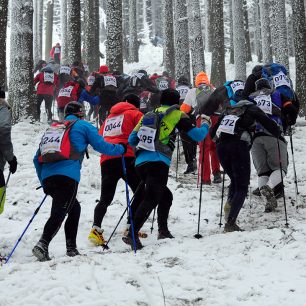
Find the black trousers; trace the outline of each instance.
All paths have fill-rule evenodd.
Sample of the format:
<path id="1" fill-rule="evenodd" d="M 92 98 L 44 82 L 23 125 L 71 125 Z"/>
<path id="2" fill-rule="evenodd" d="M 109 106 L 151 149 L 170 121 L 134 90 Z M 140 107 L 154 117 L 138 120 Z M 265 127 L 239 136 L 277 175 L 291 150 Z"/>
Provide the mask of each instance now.
<path id="1" fill-rule="evenodd" d="M 118 181 L 124 178 L 122 163 L 122 158 L 115 158 L 106 161 L 102 163 L 101 168 L 101 194 L 99 203 L 96 206 L 94 212 L 94 221 L 93 225 L 101 227 L 102 222 L 105 215 L 108 207 L 111 203 L 114 197 Z M 141 181 L 135 170 L 133 157 L 125 157 L 125 161 L 127 174 L 127 180 L 128 184 L 134 193 L 137 191 L 135 195 L 132 207 L 132 213 L 138 207 L 143 198 L 144 190 L 144 186 L 142 185 L 138 188 Z"/>
<path id="2" fill-rule="evenodd" d="M 40 120 L 40 116 L 41 112 L 40 110 L 42 102 L 45 101 L 45 107 L 47 114 L 47 120 L 50 121 L 52 120 L 52 113 L 51 109 L 52 109 L 53 96 L 44 94 L 39 94 L 37 95 L 36 106 L 36 113 L 37 111 L 36 118 L 38 120 Z"/>
<path id="3" fill-rule="evenodd" d="M 193 141 L 185 132 L 180 132 L 184 153 L 186 164 L 192 164 L 196 159 L 197 142 Z"/>
<path id="4" fill-rule="evenodd" d="M 236 220 L 245 200 L 246 196 L 248 192 L 248 187 L 250 179 L 250 170 L 251 172 L 249 147 L 247 142 L 239 140 L 235 140 L 233 141 L 228 141 L 221 143 L 217 144 L 217 153 L 221 164 L 223 168 L 226 173 L 230 178 L 230 182 L 228 198 L 228 202 L 230 203 L 231 207 L 229 215 L 229 219 Z"/>
<path id="5" fill-rule="evenodd" d="M 76 247 L 76 240 L 81 209 L 80 205 L 76 197 L 78 186 L 78 182 L 68 177 L 60 175 L 57 175 L 46 178 L 43 182 L 45 192 L 52 197 L 53 201 L 52 202 L 51 214 L 45 225 L 41 239 L 46 243 L 49 244 L 60 228 L 67 214 L 68 214 L 65 225 L 66 246 L 72 248 Z"/>
<path id="6" fill-rule="evenodd" d="M 136 235 L 148 218 L 154 208 L 158 205 L 157 213 L 158 215 L 157 219 L 159 228 L 159 230 L 168 229 L 167 222 L 170 208 L 172 204 L 173 198 L 172 193 L 167 186 L 169 167 L 165 163 L 161 162 L 147 162 L 149 163 L 144 163 L 138 166 L 136 169 L 145 185 L 145 191 L 143 200 L 135 212 L 134 221 L 134 228 Z M 131 233 L 131 227 L 130 229 L 130 235 Z"/>
<path id="7" fill-rule="evenodd" d="M 5 180 L 4 175 L 2 170 L 0 170 L 0 187 L 6 186 L 5 185 Z"/>

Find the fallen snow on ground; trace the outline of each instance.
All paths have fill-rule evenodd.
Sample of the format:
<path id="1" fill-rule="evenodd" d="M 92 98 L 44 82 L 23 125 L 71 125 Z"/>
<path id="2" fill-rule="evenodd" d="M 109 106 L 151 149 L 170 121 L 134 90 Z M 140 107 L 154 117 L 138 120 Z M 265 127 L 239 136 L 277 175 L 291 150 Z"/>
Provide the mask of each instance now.
<path id="1" fill-rule="evenodd" d="M 31 250 L 39 238 L 50 211 L 51 199 L 47 199 L 17 248 L 9 263 L 0 267 L 0 305 L 100 305 L 164 305 L 164 296 L 166 305 L 236 305 L 291 305 L 300 306 L 305 305 L 306 263 L 306 228 L 305 224 L 306 212 L 304 180 L 306 173 L 304 154 L 306 150 L 304 127 L 298 127 L 294 136 L 295 156 L 298 173 L 300 193 L 298 207 L 295 202 L 294 178 L 291 162 L 286 180 L 286 197 L 289 227 L 285 227 L 283 202 L 279 199 L 279 207 L 276 212 L 269 214 L 263 213 L 264 207 L 263 202 L 254 196 L 246 200 L 239 218 L 239 224 L 246 232 L 224 234 L 219 226 L 219 220 L 221 197 L 221 186 L 204 186 L 200 231 L 204 238 L 198 240 L 193 237 L 197 230 L 197 225 L 199 190 L 196 185 L 196 176 L 190 176 L 186 179 L 182 173 L 185 167 L 182 153 L 179 163 L 179 182 L 175 181 L 175 166 L 176 158 L 174 158 L 169 185 L 175 196 L 169 219 L 169 226 L 176 239 L 160 241 L 156 239 L 157 232 L 155 223 L 153 234 L 142 240 L 145 247 L 135 255 L 121 240 L 125 225 L 125 218 L 110 244 L 111 251 L 102 252 L 102 248 L 91 246 L 87 240 L 93 218 L 93 211 L 100 192 L 99 156 L 92 151 L 89 160 L 84 161 L 78 197 L 81 202 L 82 210 L 78 235 L 78 245 L 80 252 L 87 255 L 69 259 L 65 254 L 65 245 L 63 229 L 61 229 L 50 245 L 50 254 L 53 258 L 50 262 L 40 263 L 31 255 Z M 8 197 L 5 210 L 1 217 L 0 253 L 8 255 L 43 197 L 42 190 L 34 190 L 39 184 L 31 161 L 46 125 L 38 124 L 20 123 L 14 127 L 12 136 L 19 165 L 17 173 L 11 176 L 8 189 Z M 107 239 L 126 206 L 124 184 L 120 182 L 114 201 L 108 210 L 103 226 Z M 151 225 L 150 219 L 143 228 L 149 233 Z M 256 178 L 253 172 L 251 187 L 256 188 Z"/>

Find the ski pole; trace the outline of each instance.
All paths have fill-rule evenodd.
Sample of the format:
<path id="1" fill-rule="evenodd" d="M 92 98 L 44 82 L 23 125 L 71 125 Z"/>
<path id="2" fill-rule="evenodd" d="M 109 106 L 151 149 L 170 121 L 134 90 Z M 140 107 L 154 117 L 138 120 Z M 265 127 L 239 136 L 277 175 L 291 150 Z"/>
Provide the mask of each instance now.
<path id="1" fill-rule="evenodd" d="M 219 225 L 220 229 L 222 225 L 222 217 L 223 209 L 224 197 L 224 193 L 225 177 L 225 171 L 223 170 L 222 186 L 221 204 L 220 213 L 220 220 Z"/>
<path id="2" fill-rule="evenodd" d="M 179 135 L 178 133 L 177 142 L 177 154 L 176 158 L 177 156 L 176 161 L 176 183 L 178 180 L 178 172 L 179 156 Z M 155 216 L 155 212 L 154 210 L 154 214 Z M 154 218 L 153 219 L 154 221 Z"/>
<path id="3" fill-rule="evenodd" d="M 154 228 L 153 225 L 154 227 L 154 222 L 156 211 L 156 206 L 154 209 L 152 222 L 150 230 L 151 230 L 151 235 L 152 233 Z"/>
<path id="4" fill-rule="evenodd" d="M 122 155 L 122 162 L 123 172 L 125 180 L 126 194 L 127 206 L 129 213 L 131 226 L 132 232 L 132 236 L 134 251 L 136 255 L 136 242 L 135 238 L 134 225 L 132 213 L 129 196 L 128 184 L 127 179 L 127 175 L 126 166 L 125 162 L 124 155 Z"/>
<path id="5" fill-rule="evenodd" d="M 5 188 L 1 198 L 0 203 L 1 204 L 6 194 L 6 191 L 9 180 L 11 175 L 11 171 L 10 170 L 7 178 L 7 179 L 5 183 Z"/>
<path id="6" fill-rule="evenodd" d="M 102 245 L 103 250 L 108 249 L 109 249 L 108 245 L 116 231 L 124 216 L 128 208 L 127 205 L 126 207 L 120 218 L 115 227 L 109 238 L 106 243 Z M 131 200 L 131 206 L 134 200 L 135 196 L 140 189 L 141 185 L 142 187 L 143 182 L 141 181 L 136 190 Z"/>
<path id="7" fill-rule="evenodd" d="M 294 151 L 293 147 L 293 143 L 292 130 L 291 125 L 289 129 L 290 137 L 290 141 L 292 157 L 293 169 L 294 173 L 295 189 L 296 202 L 296 206 L 298 206 L 298 194 L 299 194 L 298 190 L 297 177 L 295 163 Z"/>
<path id="8" fill-rule="evenodd" d="M 43 199 L 39 205 L 34 212 L 33 215 L 28 223 L 26 227 L 19 238 L 18 239 L 9 255 L 8 256 L 5 262 L 6 265 L 13 254 L 15 250 L 20 242 L 22 238 L 26 232 L 28 228 L 37 214 L 39 210 L 43 204 L 45 200 L 47 197 L 47 195 L 45 195 Z"/>
<path id="9" fill-rule="evenodd" d="M 205 140 L 204 138 L 202 147 L 201 170 L 201 176 L 200 191 L 199 204 L 198 221 L 198 227 L 197 234 L 194 235 L 195 238 L 199 239 L 203 237 L 199 232 L 200 230 L 200 219 L 201 211 L 202 195 L 203 181 L 204 165 L 203 167 L 204 161 L 204 154 L 205 144 Z"/>
<path id="10" fill-rule="evenodd" d="M 285 196 L 285 192 L 283 176 L 282 163 L 281 158 L 281 154 L 279 140 L 277 137 L 278 152 L 279 158 L 279 162 L 281 177 L 281 181 L 283 188 L 283 198 L 285 214 L 285 221 L 286 221 L 285 225 L 287 228 L 289 224 L 288 223 L 287 214 L 286 201 Z"/>

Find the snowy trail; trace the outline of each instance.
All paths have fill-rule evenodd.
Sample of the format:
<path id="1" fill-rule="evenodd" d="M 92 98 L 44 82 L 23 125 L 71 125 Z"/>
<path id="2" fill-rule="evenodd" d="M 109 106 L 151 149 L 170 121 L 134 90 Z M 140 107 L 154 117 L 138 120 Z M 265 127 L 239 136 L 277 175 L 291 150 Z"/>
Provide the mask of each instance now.
<path id="1" fill-rule="evenodd" d="M 169 185 L 175 196 L 170 214 L 169 227 L 176 239 L 160 241 L 156 240 L 157 233 L 156 224 L 153 234 L 146 239 L 142 239 L 145 248 L 134 255 L 121 240 L 125 219 L 121 223 L 117 232 L 110 244 L 111 250 L 102 253 L 101 248 L 92 247 L 86 239 L 91 227 L 95 202 L 100 196 L 100 180 L 99 157 L 94 153 L 90 153 L 90 159 L 84 161 L 78 197 L 81 202 L 82 210 L 78 236 L 78 246 L 81 252 L 88 255 L 70 259 L 65 254 L 65 245 L 63 229 L 61 229 L 50 245 L 50 255 L 55 258 L 46 263 L 38 263 L 31 254 L 32 248 L 39 238 L 49 214 L 51 199 L 47 199 L 13 255 L 10 263 L 0 268 L 0 306 L 17 305 L 157 305 L 164 305 L 162 287 L 165 295 L 166 305 L 213 305 L 228 306 L 247 305 L 284 306 L 291 305 L 300 306 L 305 305 L 306 263 L 306 209 L 304 179 L 306 172 L 304 154 L 306 147 L 304 141 L 305 127 L 297 127 L 294 136 L 295 156 L 300 188 L 299 207 L 294 206 L 294 180 L 291 162 L 286 180 L 287 207 L 289 220 L 289 229 L 284 226 L 284 212 L 282 200 L 278 201 L 279 206 L 276 212 L 271 214 L 262 213 L 264 206 L 261 200 L 253 196 L 247 199 L 239 217 L 239 224 L 247 232 L 223 234 L 218 225 L 220 209 L 221 187 L 204 186 L 201 225 L 202 239 L 197 240 L 193 237 L 197 229 L 197 220 L 199 191 L 196 187 L 196 176 L 192 176 L 182 182 L 175 182 L 175 157 L 173 163 Z M 12 136 L 19 165 L 17 173 L 11 176 L 8 191 L 8 198 L 4 213 L 0 216 L 1 222 L 0 254 L 8 254 L 28 222 L 43 196 L 42 190 L 34 190 L 39 185 L 32 162 L 40 137 L 46 126 L 41 124 L 20 123 L 14 127 Z M 107 239 L 125 208 L 125 196 L 124 185 L 121 181 L 118 187 L 114 202 L 109 208 L 103 226 Z M 252 189 L 256 188 L 256 179 L 253 171 L 251 183 Z M 145 225 L 146 232 L 150 233 L 151 219 Z M 182 163 L 179 169 L 180 178 L 185 167 Z"/>

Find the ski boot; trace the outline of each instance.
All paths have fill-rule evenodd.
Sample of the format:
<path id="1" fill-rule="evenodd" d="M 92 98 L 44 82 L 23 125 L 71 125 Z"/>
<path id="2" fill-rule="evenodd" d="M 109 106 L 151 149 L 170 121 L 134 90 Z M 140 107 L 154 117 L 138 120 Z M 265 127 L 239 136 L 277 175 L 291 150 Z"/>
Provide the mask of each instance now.
<path id="1" fill-rule="evenodd" d="M 138 237 L 141 238 L 147 238 L 148 236 L 148 234 L 144 232 L 139 231 L 138 233 Z M 123 236 L 127 236 L 129 231 L 129 228 L 126 228 L 123 234 L 125 235 Z"/>
<path id="2" fill-rule="evenodd" d="M 73 248 L 67 247 L 67 250 L 66 255 L 70 257 L 74 257 L 80 255 L 79 250 L 78 252 L 77 248 Z"/>
<path id="3" fill-rule="evenodd" d="M 168 238 L 173 239 L 174 237 L 168 229 L 159 229 L 158 231 L 158 235 L 157 239 L 159 240 L 162 239 L 166 239 Z"/>
<path id="4" fill-rule="evenodd" d="M 239 227 L 233 219 L 229 219 L 225 225 L 224 228 L 224 233 L 239 231 L 245 231 Z"/>
<path id="5" fill-rule="evenodd" d="M 132 250 L 134 250 L 133 238 L 132 238 L 130 234 L 129 234 L 126 236 L 122 237 L 122 240 L 125 244 L 130 245 Z M 140 240 L 138 235 L 136 235 L 135 238 L 136 246 L 136 250 L 139 250 L 143 248 L 143 246 Z"/>
<path id="6" fill-rule="evenodd" d="M 213 183 L 216 183 L 217 184 L 222 182 L 221 172 L 217 172 L 214 174 Z"/>

